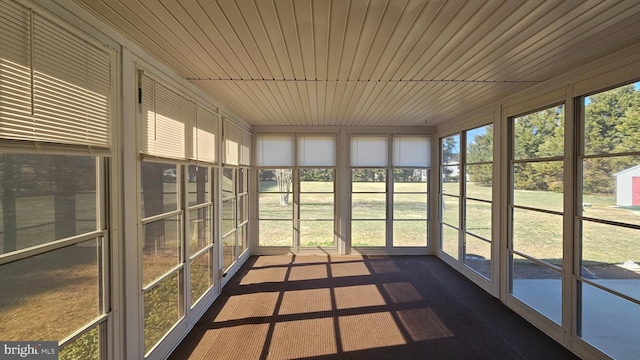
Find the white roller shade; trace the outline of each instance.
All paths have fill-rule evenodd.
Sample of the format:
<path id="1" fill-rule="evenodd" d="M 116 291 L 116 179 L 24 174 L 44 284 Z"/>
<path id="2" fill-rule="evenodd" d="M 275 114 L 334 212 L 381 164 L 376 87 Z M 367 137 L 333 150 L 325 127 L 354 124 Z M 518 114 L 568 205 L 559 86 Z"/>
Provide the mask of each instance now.
<path id="1" fill-rule="evenodd" d="M 297 143 L 297 152 L 298 156 L 297 160 L 299 166 L 327 166 L 331 167 L 336 165 L 336 140 L 335 136 L 309 135 L 298 136 Z"/>
<path id="2" fill-rule="evenodd" d="M 0 5 L 0 115 L 0 134 L 2 138 L 107 147 L 111 146 L 111 127 L 112 51 L 79 37 L 23 7 L 12 2 L 2 1 Z"/>
<path id="3" fill-rule="evenodd" d="M 351 151 L 350 158 L 352 167 L 375 166 L 384 167 L 388 165 L 388 136 L 351 136 Z"/>
<path id="4" fill-rule="evenodd" d="M 224 133 L 225 155 L 224 163 L 228 165 L 239 165 L 240 159 L 240 146 L 242 139 L 242 131 L 239 127 L 227 120 L 224 120 Z"/>
<path id="5" fill-rule="evenodd" d="M 430 161 L 431 157 L 430 153 L 431 145 L 429 136 L 393 136 L 393 167 L 430 167 Z"/>
<path id="6" fill-rule="evenodd" d="M 247 131 L 242 130 L 242 140 L 240 148 L 240 165 L 251 166 L 251 134 Z"/>
<path id="7" fill-rule="evenodd" d="M 256 165 L 260 166 L 283 167 L 294 166 L 295 146 L 295 139 L 293 135 L 258 135 L 256 138 Z"/>

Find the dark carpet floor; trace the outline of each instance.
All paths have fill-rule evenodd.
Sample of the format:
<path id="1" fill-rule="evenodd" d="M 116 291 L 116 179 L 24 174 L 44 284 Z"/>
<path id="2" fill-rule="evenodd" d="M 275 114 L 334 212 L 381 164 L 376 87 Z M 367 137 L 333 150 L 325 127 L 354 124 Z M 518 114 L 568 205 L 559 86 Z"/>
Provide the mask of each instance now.
<path id="1" fill-rule="evenodd" d="M 221 295 L 171 356 L 171 360 L 188 359 L 458 359 L 576 359 L 574 355 L 434 256 L 363 257 L 359 256 L 253 256 L 249 260 L 223 290 Z"/>

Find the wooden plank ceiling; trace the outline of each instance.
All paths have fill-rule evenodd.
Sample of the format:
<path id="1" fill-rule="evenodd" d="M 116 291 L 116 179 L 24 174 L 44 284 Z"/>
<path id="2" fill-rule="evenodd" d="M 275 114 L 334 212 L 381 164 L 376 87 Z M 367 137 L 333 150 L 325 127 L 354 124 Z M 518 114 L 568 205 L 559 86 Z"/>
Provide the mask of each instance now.
<path id="1" fill-rule="evenodd" d="M 552 0 L 548 1 L 494 0 L 216 0 L 75 0 L 215 98 L 226 107 L 253 125 L 274 126 L 290 125 L 403 126 L 437 125 L 499 100 L 505 96 L 640 41 L 640 0 Z"/>

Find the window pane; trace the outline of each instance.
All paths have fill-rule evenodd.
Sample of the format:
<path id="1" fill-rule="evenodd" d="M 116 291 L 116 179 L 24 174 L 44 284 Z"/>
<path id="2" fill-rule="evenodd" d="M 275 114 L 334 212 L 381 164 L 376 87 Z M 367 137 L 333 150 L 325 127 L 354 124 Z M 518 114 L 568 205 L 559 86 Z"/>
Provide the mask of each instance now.
<path id="1" fill-rule="evenodd" d="M 446 225 L 441 224 L 441 250 L 458 261 L 459 242 L 458 237 L 458 230 Z"/>
<path id="2" fill-rule="evenodd" d="M 582 276 L 629 296 L 640 300 L 640 294 L 637 290 L 637 279 L 640 278 L 639 266 L 640 260 L 640 246 L 637 245 L 640 238 L 640 230 L 631 229 L 617 226 L 595 223 L 588 221 L 582 221 L 582 241 L 581 246 Z"/>
<path id="3" fill-rule="evenodd" d="M 179 297 L 179 272 L 171 275 L 149 290 L 144 292 L 144 333 L 145 353 L 148 353 L 179 320 L 181 318 L 179 308 L 180 304 Z"/>
<path id="4" fill-rule="evenodd" d="M 474 270 L 487 279 L 491 279 L 491 243 L 471 235 L 465 233 L 464 260 L 464 264 Z"/>
<path id="5" fill-rule="evenodd" d="M 394 183 L 394 192 L 428 192 L 428 169 L 393 169 Z"/>
<path id="6" fill-rule="evenodd" d="M 300 247 L 325 247 L 334 246 L 334 221 L 300 221 Z"/>
<path id="7" fill-rule="evenodd" d="M 442 192 L 446 194 L 455 195 L 460 195 L 460 168 L 457 164 L 453 166 L 442 166 Z"/>
<path id="8" fill-rule="evenodd" d="M 451 226 L 458 228 L 460 227 L 459 220 L 459 198 L 451 196 L 442 196 L 442 210 L 442 222 Z"/>
<path id="9" fill-rule="evenodd" d="M 640 321 L 640 305 L 634 303 L 585 283 L 581 283 L 582 306 L 581 321 L 581 329 L 578 329 L 580 336 L 586 341 L 614 359 L 632 359 L 637 358 L 640 335 L 639 331 L 633 331 Z"/>
<path id="10" fill-rule="evenodd" d="M 640 209 L 640 156 L 620 156 L 622 157 L 591 158 L 583 160 L 583 176 L 582 180 L 583 190 L 583 198 L 582 215 L 586 217 L 640 225 L 640 216 L 638 216 Z"/>
<path id="11" fill-rule="evenodd" d="M 180 257 L 181 231 L 180 227 L 179 216 L 159 220 L 142 226 L 144 239 L 143 250 L 143 282 L 145 286 L 180 263 Z"/>
<path id="12" fill-rule="evenodd" d="M 352 194 L 352 219 L 386 219 L 386 194 Z"/>
<path id="13" fill-rule="evenodd" d="M 240 168 L 237 170 L 237 174 L 238 178 L 237 180 L 238 188 L 238 194 L 242 194 L 248 192 L 248 169 L 244 168 Z"/>
<path id="14" fill-rule="evenodd" d="M 334 169 L 301 169 L 299 173 L 300 179 L 300 192 L 334 192 Z"/>
<path id="15" fill-rule="evenodd" d="M 353 247 L 379 247 L 386 246 L 386 225 L 385 221 L 351 221 L 351 238 Z"/>
<path id="16" fill-rule="evenodd" d="M 223 198 L 231 197 L 235 195 L 235 178 L 234 174 L 236 169 L 230 168 L 226 168 L 226 167 L 222 169 L 223 176 L 222 179 L 222 188 Z"/>
<path id="17" fill-rule="evenodd" d="M 99 324 L 72 342 L 67 344 L 65 347 L 60 349 L 59 356 L 59 360 L 73 360 L 77 359 L 90 360 L 100 360 L 100 340 L 99 336 L 100 328 Z"/>
<path id="18" fill-rule="evenodd" d="M 300 194 L 300 219 L 334 219 L 334 193 L 312 193 L 310 194 Z"/>
<path id="19" fill-rule="evenodd" d="M 441 157 L 443 165 L 456 164 L 460 163 L 460 135 L 455 135 L 447 137 L 441 139 Z"/>
<path id="20" fill-rule="evenodd" d="M 393 209 L 394 215 L 394 219 L 427 219 L 427 193 L 422 194 L 394 194 L 394 205 Z"/>
<path id="21" fill-rule="evenodd" d="M 551 161 L 549 162 L 523 163 L 514 164 L 513 180 L 514 188 L 513 196 L 515 205 L 525 206 L 535 208 L 563 212 L 563 165 L 562 161 Z"/>
<path id="22" fill-rule="evenodd" d="M 239 252 L 239 256 L 241 256 L 248 248 L 248 237 L 247 239 L 248 234 L 247 230 L 248 228 L 247 224 L 244 225 L 239 227 L 238 230 L 238 238 Z"/>
<path id="23" fill-rule="evenodd" d="M 425 247 L 427 244 L 427 221 L 393 221 L 393 246 L 416 246 Z"/>
<path id="24" fill-rule="evenodd" d="M 467 197 L 492 201 L 492 170 L 493 166 L 490 164 L 485 164 L 481 165 L 466 165 L 466 178 L 465 187 Z"/>
<path id="25" fill-rule="evenodd" d="M 514 145 L 514 159 L 534 159 L 558 156 L 564 156 L 564 106 L 560 105 L 534 113 L 514 118 L 513 121 Z"/>
<path id="26" fill-rule="evenodd" d="M 640 120 L 637 109 L 640 101 L 639 83 L 624 86 L 589 96 L 584 99 L 585 117 L 584 121 L 585 129 L 584 140 L 585 154 L 603 154 L 636 151 L 640 151 L 640 134 L 639 130 Z"/>
<path id="27" fill-rule="evenodd" d="M 235 209 L 235 200 L 233 197 L 232 199 L 224 200 L 222 210 L 222 235 L 228 234 L 231 230 L 232 231 L 236 228 Z"/>
<path id="28" fill-rule="evenodd" d="M 293 191 L 292 186 L 292 169 L 274 169 L 268 170 L 264 169 L 259 171 L 259 192 L 277 192 L 288 193 Z"/>
<path id="29" fill-rule="evenodd" d="M 233 232 L 223 237 L 223 266 L 225 270 L 229 268 L 237 259 L 236 252 L 236 245 L 237 241 L 235 232 Z"/>
<path id="30" fill-rule="evenodd" d="M 386 169 L 352 169 L 352 192 L 380 192 L 378 193 L 386 192 Z"/>
<path id="31" fill-rule="evenodd" d="M 292 238 L 293 234 L 293 225 L 292 221 L 259 221 L 259 246 L 284 246 L 289 247 L 293 246 L 293 242 Z"/>
<path id="32" fill-rule="evenodd" d="M 194 254 L 208 245 L 212 243 L 211 216 L 211 208 L 209 207 L 189 211 L 189 237 L 190 255 Z"/>
<path id="33" fill-rule="evenodd" d="M 259 219 L 293 219 L 293 195 L 290 193 L 261 193 L 259 196 Z"/>
<path id="34" fill-rule="evenodd" d="M 492 240 L 492 204 L 490 203 L 472 200 L 466 200 L 465 230 L 473 234 L 481 237 L 487 240 Z"/>
<path id="35" fill-rule="evenodd" d="M 190 269 L 191 293 L 191 306 L 195 305 L 201 296 L 205 294 L 208 289 L 213 285 L 212 280 L 212 273 L 213 265 L 209 250 L 191 260 Z"/>
<path id="36" fill-rule="evenodd" d="M 177 195 L 178 166 L 174 164 L 169 164 L 146 162 L 141 162 L 141 217 L 145 218 L 168 212 L 178 210 Z"/>
<path id="37" fill-rule="evenodd" d="M 558 215 L 519 209 L 513 209 L 513 249 L 517 251 L 558 266 L 562 266 L 563 250 L 563 217 Z"/>
<path id="38" fill-rule="evenodd" d="M 210 194 L 209 171 L 209 167 L 190 165 L 188 168 L 188 183 L 187 187 L 188 195 L 188 201 L 189 207 L 211 201 Z"/>
<path id="39" fill-rule="evenodd" d="M 0 217 L 0 254 L 6 253 L 96 230 L 97 226 L 96 195 L 96 157 L 10 154 L 0 154 Z"/>
<path id="40" fill-rule="evenodd" d="M 7 341 L 24 341 L 37 339 L 62 340 L 101 314 L 99 307 L 99 292 L 98 239 L 85 242 L 6 264 L 0 266 L 0 339 Z"/>
<path id="41" fill-rule="evenodd" d="M 490 162 L 493 160 L 493 124 L 466 131 L 466 145 L 467 163 Z"/>
<path id="42" fill-rule="evenodd" d="M 248 220 L 248 198 L 249 198 L 247 194 L 243 195 L 238 196 L 238 224 L 244 223 L 244 222 Z"/>
<path id="43" fill-rule="evenodd" d="M 532 308 L 559 324 L 561 324 L 561 302 L 562 298 L 561 289 L 562 286 L 561 273 L 540 265 L 525 258 L 513 254 L 511 259 L 510 259 L 513 271 L 511 275 L 512 283 L 512 294 L 517 298 Z"/>

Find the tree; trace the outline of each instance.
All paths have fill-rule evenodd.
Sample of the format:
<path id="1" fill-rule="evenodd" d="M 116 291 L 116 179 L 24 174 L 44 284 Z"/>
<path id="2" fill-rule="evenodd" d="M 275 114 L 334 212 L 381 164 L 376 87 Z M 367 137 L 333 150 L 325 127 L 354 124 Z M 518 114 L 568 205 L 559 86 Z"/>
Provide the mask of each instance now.
<path id="1" fill-rule="evenodd" d="M 493 126 L 489 125 L 484 128 L 486 132 L 476 135 L 471 139 L 467 139 L 467 163 L 472 163 L 491 162 L 493 159 Z M 467 171 L 469 175 L 469 181 L 470 181 L 482 186 L 492 186 L 492 165 L 473 165 L 471 166 L 467 166 Z"/>
<path id="2" fill-rule="evenodd" d="M 273 172 L 275 172 L 276 180 L 278 185 L 278 189 L 280 194 L 280 205 L 289 205 L 289 196 L 291 191 L 292 177 L 292 169 L 278 169 Z"/>

